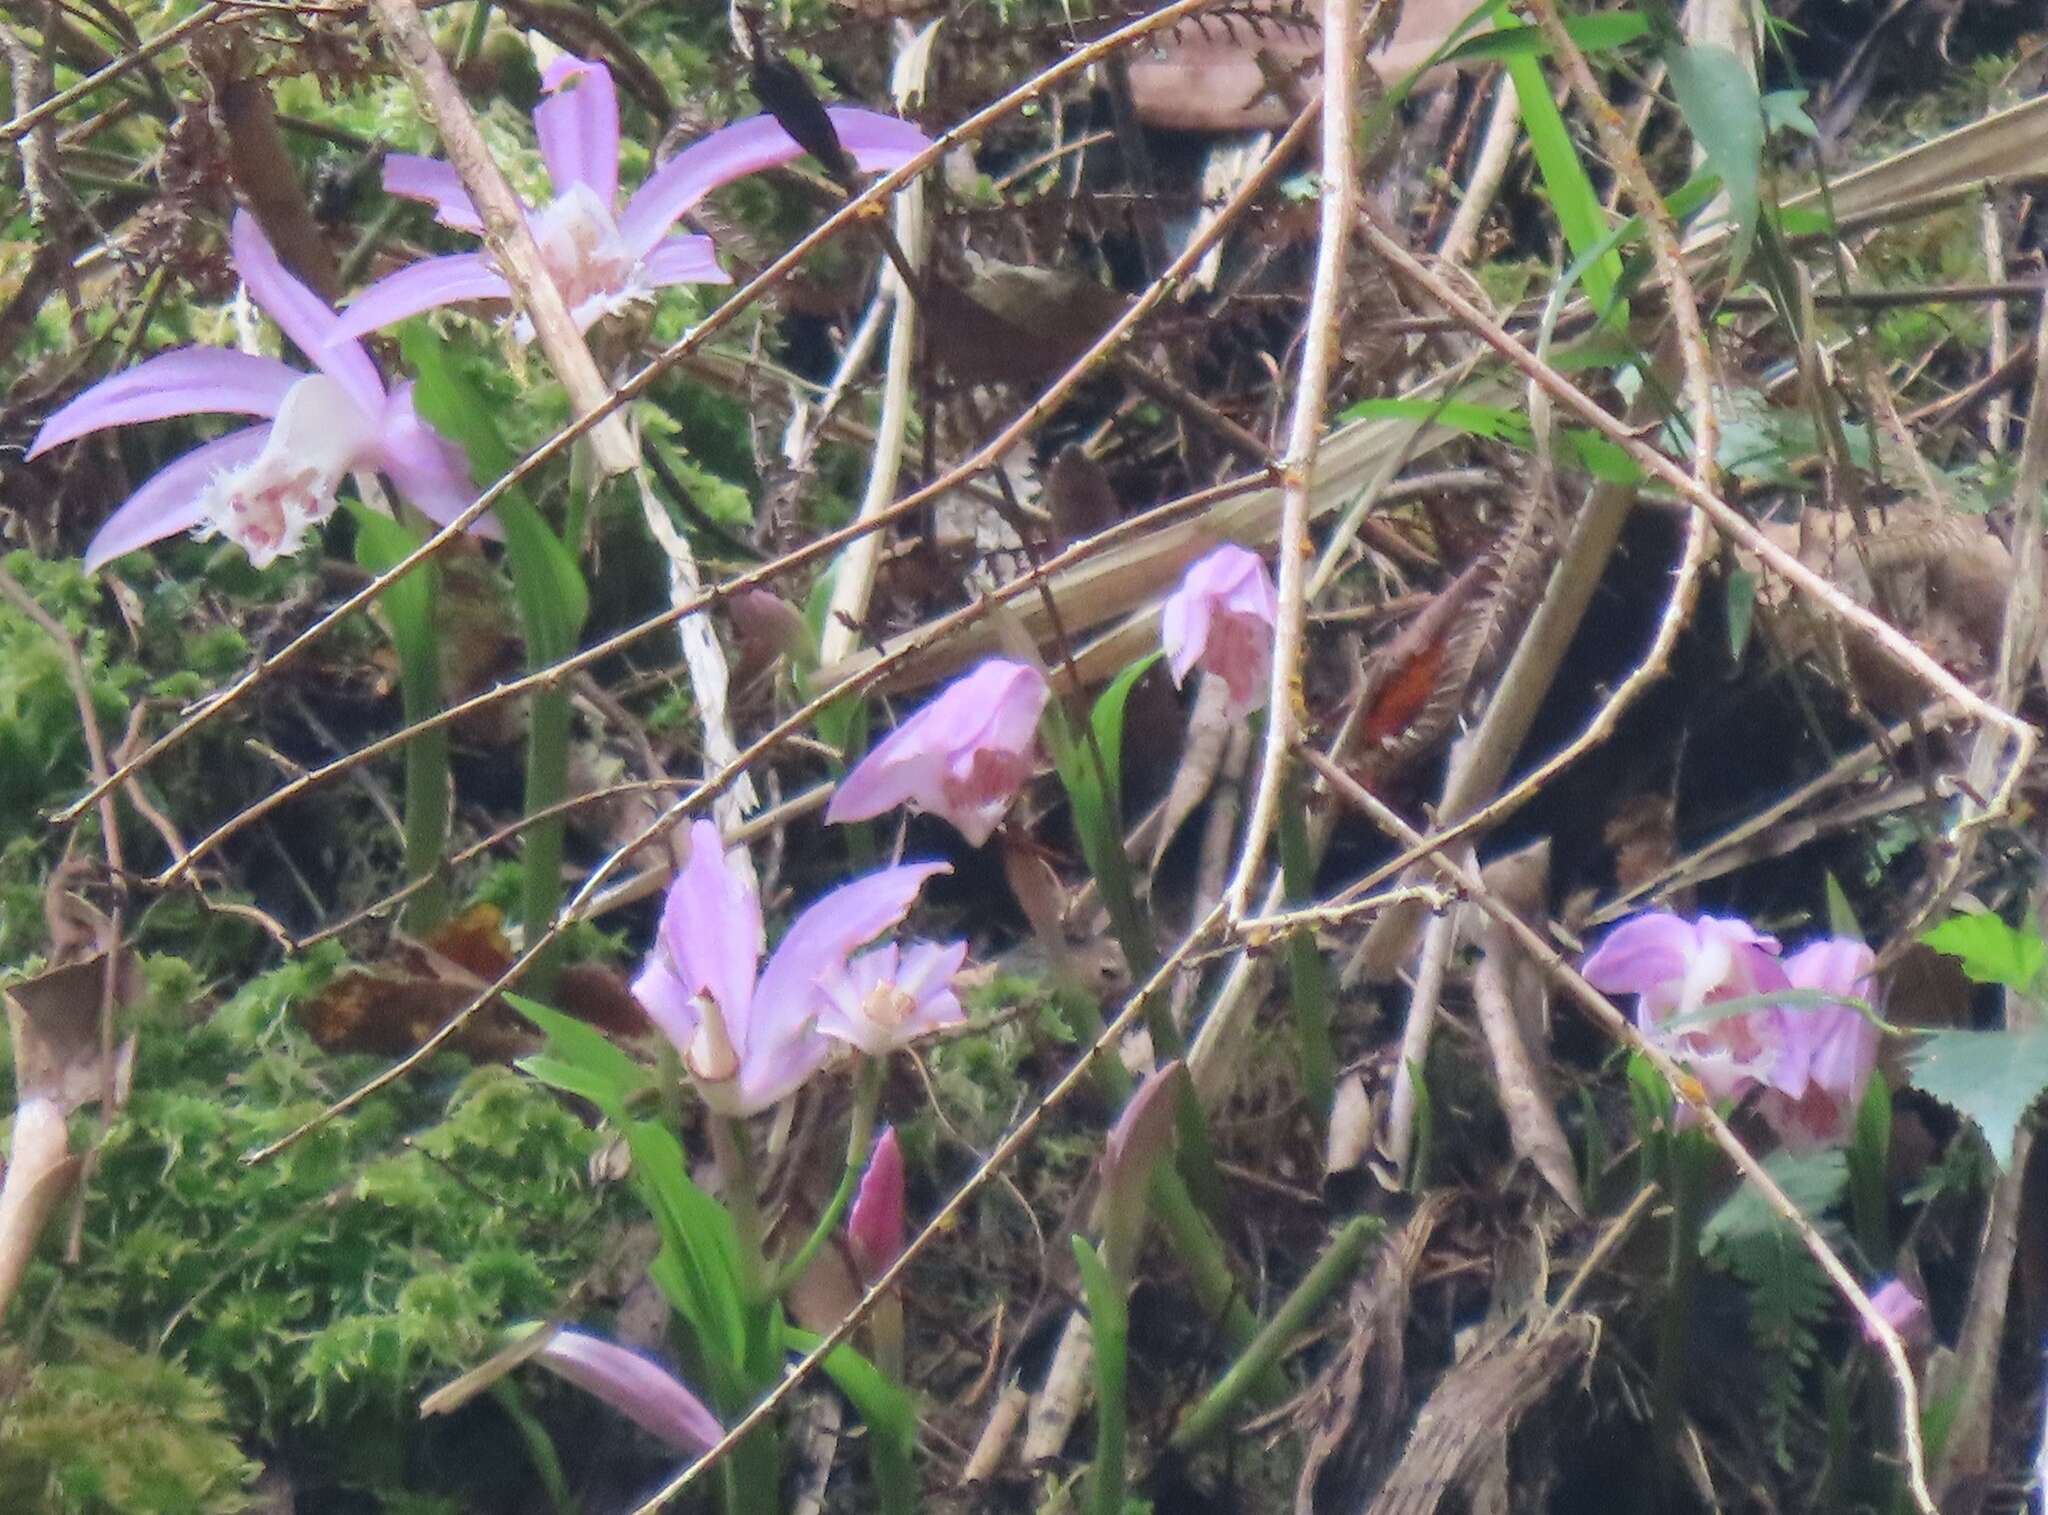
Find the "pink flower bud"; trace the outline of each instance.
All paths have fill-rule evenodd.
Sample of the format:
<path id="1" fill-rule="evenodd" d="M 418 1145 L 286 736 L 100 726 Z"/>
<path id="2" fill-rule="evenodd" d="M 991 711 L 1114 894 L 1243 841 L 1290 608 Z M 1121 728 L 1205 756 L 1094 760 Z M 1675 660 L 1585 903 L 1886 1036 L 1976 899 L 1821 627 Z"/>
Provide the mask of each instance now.
<path id="1" fill-rule="evenodd" d="M 1196 666 L 1223 679 L 1229 691 L 1229 715 L 1237 718 L 1265 704 L 1272 662 L 1278 596 L 1261 558 L 1243 548 L 1226 544 L 1195 563 L 1162 610 L 1162 643 L 1177 687 Z"/>
<path id="2" fill-rule="evenodd" d="M 842 780 L 825 815 L 829 824 L 869 819 L 899 806 L 943 816 L 975 847 L 985 842 L 1037 765 L 1036 730 L 1051 690 L 1035 667 L 992 658 L 944 689 L 879 744 Z"/>
<path id="3" fill-rule="evenodd" d="M 861 1278 L 868 1283 L 881 1275 L 901 1253 L 905 1244 L 905 1173 L 900 1144 L 892 1128 L 884 1128 L 851 1207 L 847 1226 L 848 1242 Z"/>

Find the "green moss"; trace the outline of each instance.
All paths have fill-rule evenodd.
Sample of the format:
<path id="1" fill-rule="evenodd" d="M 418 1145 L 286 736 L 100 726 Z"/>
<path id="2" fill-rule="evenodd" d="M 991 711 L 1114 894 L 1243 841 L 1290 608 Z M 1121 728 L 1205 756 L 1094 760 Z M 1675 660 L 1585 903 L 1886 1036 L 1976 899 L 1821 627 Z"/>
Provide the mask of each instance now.
<path id="1" fill-rule="evenodd" d="M 596 1138 L 558 1099 L 509 1069 L 438 1058 L 412 1081 L 372 1097 L 257 1167 L 244 1155 L 291 1132 L 382 1066 L 372 1058 L 323 1056 L 294 1024 L 291 1010 L 342 965 L 332 948 L 258 978 L 206 1022 L 193 1017 L 198 978 L 183 963 L 152 963 L 155 996 L 140 1018 L 135 1094 L 108 1138 L 86 1212 L 82 1263 L 66 1272 L 44 1263 L 31 1272 L 23 1314 L 48 1307 L 61 1332 L 101 1327 L 135 1350 L 154 1350 L 214 1397 L 243 1435 L 294 1445 L 294 1461 L 341 1470 L 342 1481 L 433 1492 L 434 1477 L 407 1473 L 403 1450 L 418 1433 L 415 1403 L 430 1385 L 474 1364 L 505 1320 L 551 1313 L 597 1257 L 608 1233 L 603 1199 L 585 1177 Z M 354 1454 L 374 1440 L 401 1453 L 365 1462 Z M 149 1509 L 217 1508 L 172 1502 Z"/>
<path id="2" fill-rule="evenodd" d="M 225 1515 L 249 1508 L 248 1488 L 257 1471 L 229 1434 L 225 1402 L 219 1391 L 170 1358 L 153 1355 L 83 1331 L 74 1335 L 63 1350 L 32 1364 L 19 1351 L 0 1356 L 0 1378 L 17 1385 L 0 1417 L 0 1509 L 58 1515 Z"/>

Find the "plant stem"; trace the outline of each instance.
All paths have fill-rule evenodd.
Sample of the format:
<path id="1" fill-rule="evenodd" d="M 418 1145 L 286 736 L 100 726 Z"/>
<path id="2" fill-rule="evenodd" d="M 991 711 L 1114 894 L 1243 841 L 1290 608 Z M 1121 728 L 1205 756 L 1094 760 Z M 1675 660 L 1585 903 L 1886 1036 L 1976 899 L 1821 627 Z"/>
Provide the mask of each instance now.
<path id="1" fill-rule="evenodd" d="M 1082 1277 L 1092 1331 L 1097 1394 L 1096 1445 L 1089 1504 L 1092 1515 L 1122 1515 L 1127 1483 L 1128 1381 L 1128 1291 L 1132 1279 L 1111 1271 L 1084 1238 L 1077 1236 L 1072 1241 Z"/>
<path id="2" fill-rule="evenodd" d="M 762 1247 L 763 1232 L 751 1145 L 742 1119 L 713 1114 L 707 1122 L 714 1153 L 722 1179 L 722 1197 L 737 1234 L 744 1276 L 743 1287 L 749 1298 L 764 1299 L 769 1296 L 763 1286 L 767 1273 Z"/>
<path id="3" fill-rule="evenodd" d="M 1278 1358 L 1331 1291 L 1355 1269 L 1368 1243 L 1380 1235 L 1384 1226 L 1374 1217 L 1359 1216 L 1344 1227 L 1274 1315 L 1172 1435 L 1169 1445 L 1178 1453 L 1192 1451 L 1222 1427 L 1227 1415 L 1253 1385 L 1274 1371 Z"/>
<path id="4" fill-rule="evenodd" d="M 557 686 L 536 692 L 531 702 L 526 762 L 524 808 L 527 816 L 539 815 L 567 797 L 571 704 L 568 689 Z M 539 940 L 549 927 L 563 896 L 563 864 L 566 815 L 557 815 L 528 827 L 522 854 L 522 922 L 528 942 Z M 558 964 L 560 941 L 556 941 L 533 962 L 526 975 L 528 992 L 540 997 L 549 993 Z M 544 654 L 535 660 L 539 667 L 554 660 Z"/>
<path id="5" fill-rule="evenodd" d="M 857 1188 L 872 1144 L 875 1115 L 879 1098 L 883 1064 L 877 1059 L 862 1058 L 856 1078 L 854 1104 L 850 1123 L 844 1168 L 839 1184 L 810 1234 L 792 1256 L 775 1268 L 766 1297 L 778 1298 L 794 1285 L 839 1224 Z"/>
<path id="6" fill-rule="evenodd" d="M 1691 1129 L 1672 1133 L 1668 1146 L 1668 1164 L 1665 1179 L 1672 1205 L 1668 1237 L 1666 1294 L 1660 1323 L 1653 1395 L 1653 1440 L 1659 1454 L 1659 1482 L 1669 1485 L 1677 1471 L 1676 1443 L 1680 1388 L 1685 1372 L 1685 1346 L 1698 1267 L 1701 1222 L 1700 1193 L 1710 1146 L 1701 1131 Z"/>
<path id="7" fill-rule="evenodd" d="M 1303 927 L 1291 933 L 1287 945 L 1290 998 L 1295 1020 L 1300 1072 L 1304 1095 L 1320 1126 L 1326 1129 L 1334 1098 L 1334 1058 L 1331 1039 L 1332 1007 L 1328 967 L 1311 928 Z M 1303 806 L 1304 790 L 1297 774 L 1280 809 L 1277 832 L 1287 901 L 1295 906 L 1310 903 L 1313 892 L 1314 858 Z"/>
<path id="8" fill-rule="evenodd" d="M 573 1515 L 578 1506 L 570 1491 L 555 1447 L 543 1423 L 524 1403 L 516 1386 L 508 1379 L 500 1379 L 488 1388 L 517 1429 L 539 1480 L 556 1515 Z"/>

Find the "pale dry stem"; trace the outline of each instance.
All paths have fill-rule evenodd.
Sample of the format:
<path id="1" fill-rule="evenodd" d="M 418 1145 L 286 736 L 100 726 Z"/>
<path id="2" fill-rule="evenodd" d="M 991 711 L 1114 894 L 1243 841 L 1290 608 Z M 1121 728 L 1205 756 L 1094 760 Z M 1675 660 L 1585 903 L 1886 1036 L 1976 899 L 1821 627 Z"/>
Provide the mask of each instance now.
<path id="1" fill-rule="evenodd" d="M 1317 256 L 1282 474 L 1282 512 L 1278 545 L 1278 612 L 1262 757 L 1236 871 L 1223 899 L 1230 920 L 1244 919 L 1284 792 L 1289 755 L 1304 718 L 1301 678 L 1306 642 L 1307 576 L 1312 549 L 1309 534 L 1313 474 L 1322 436 L 1330 376 L 1337 352 L 1341 289 L 1357 195 L 1354 105 L 1359 22 L 1356 0 L 1325 0 L 1323 16 L 1321 207 Z"/>

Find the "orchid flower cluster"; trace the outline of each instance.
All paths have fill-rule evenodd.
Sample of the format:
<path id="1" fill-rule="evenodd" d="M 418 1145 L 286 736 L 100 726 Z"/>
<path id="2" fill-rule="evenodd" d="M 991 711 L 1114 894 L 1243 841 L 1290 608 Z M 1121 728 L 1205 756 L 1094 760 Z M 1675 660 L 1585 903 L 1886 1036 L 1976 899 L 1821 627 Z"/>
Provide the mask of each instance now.
<path id="1" fill-rule="evenodd" d="M 86 549 L 87 569 L 183 531 L 232 540 L 259 568 L 300 549 L 310 531 L 332 515 L 346 477 L 381 473 L 425 516 L 446 525 L 477 497 L 463 451 L 419 417 L 409 382 L 387 387 L 359 339 L 409 316 L 464 301 L 510 299 L 514 291 L 486 253 L 425 258 L 375 283 L 339 313 L 285 269 L 254 217 L 238 211 L 231 230 L 231 264 L 251 297 L 313 366 L 309 372 L 270 357 L 199 345 L 161 353 L 86 390 L 45 422 L 27 456 L 112 427 L 198 414 L 253 415 L 259 422 L 200 446 L 152 476 L 111 515 Z M 729 283 L 708 237 L 672 234 L 675 224 L 716 188 L 746 175 L 793 161 L 805 151 L 771 116 L 757 116 L 715 131 L 656 170 L 622 205 L 619 200 L 620 116 L 612 77 L 603 63 L 565 56 L 547 68 L 533 126 L 555 195 L 527 217 L 549 273 L 582 328 L 678 284 Z M 929 144 L 912 124 L 876 112 L 837 106 L 827 112 L 856 166 L 869 173 L 899 168 Z M 445 227 L 480 234 L 483 224 L 451 165 L 396 153 L 384 162 L 386 191 L 431 204 Z M 512 329 L 521 342 L 532 336 L 523 316 Z"/>
<path id="2" fill-rule="evenodd" d="M 939 816 L 954 826 L 971 846 L 981 847 L 991 836 L 1022 786 L 1040 766 L 1037 732 L 1052 691 L 1043 673 L 1027 664 L 992 657 L 943 689 L 868 753 L 839 784 L 825 814 L 829 824 L 871 819 L 898 807 Z M 1194 563 L 1162 611 L 1162 646 L 1177 687 L 1197 668 L 1224 681 L 1231 718 L 1239 718 L 1264 704 L 1272 661 L 1278 597 L 1261 558 L 1242 548 L 1226 544 Z"/>
<path id="3" fill-rule="evenodd" d="M 1586 960 L 1581 971 L 1602 992 L 1637 996 L 1636 1020 L 1643 1033 L 1687 1067 L 1715 1101 L 1754 1098 L 1756 1112 L 1788 1146 L 1807 1149 L 1846 1141 L 1877 1061 L 1880 1032 L 1872 1010 L 1874 957 L 1867 945 L 1845 938 L 1827 937 L 1781 959 L 1781 943 L 1740 919 L 1706 916 L 1690 919 L 1659 911 L 1634 917 L 1616 928 Z"/>

